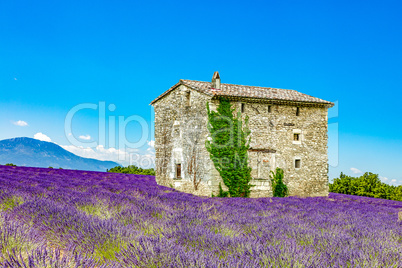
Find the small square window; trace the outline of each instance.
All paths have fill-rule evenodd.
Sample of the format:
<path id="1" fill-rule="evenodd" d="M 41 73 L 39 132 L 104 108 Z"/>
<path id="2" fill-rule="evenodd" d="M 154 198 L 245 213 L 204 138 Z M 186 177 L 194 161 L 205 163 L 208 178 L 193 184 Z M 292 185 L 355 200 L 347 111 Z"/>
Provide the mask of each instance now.
<path id="1" fill-rule="evenodd" d="M 298 169 L 301 167 L 301 160 L 299 159 L 295 159 L 295 168 Z"/>
<path id="2" fill-rule="evenodd" d="M 294 141 L 300 141 L 300 134 L 298 133 L 294 133 Z"/>
<path id="3" fill-rule="evenodd" d="M 271 113 L 271 105 L 269 105 L 268 108 L 268 113 Z"/>
<path id="4" fill-rule="evenodd" d="M 245 111 L 245 104 L 243 103 L 241 103 L 241 113 L 244 113 Z"/>

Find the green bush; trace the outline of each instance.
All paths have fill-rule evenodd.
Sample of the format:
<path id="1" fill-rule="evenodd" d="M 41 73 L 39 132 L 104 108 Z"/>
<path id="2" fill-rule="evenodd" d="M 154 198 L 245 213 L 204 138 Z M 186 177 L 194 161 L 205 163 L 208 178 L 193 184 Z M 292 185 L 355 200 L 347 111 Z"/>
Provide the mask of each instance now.
<path id="1" fill-rule="evenodd" d="M 276 168 L 276 170 L 275 172 L 271 171 L 271 176 L 270 174 L 271 179 L 273 194 L 274 197 L 285 197 L 288 195 L 288 191 L 287 186 L 283 183 L 284 171 L 280 168 Z"/>
<path id="2" fill-rule="evenodd" d="M 108 169 L 107 172 L 116 173 L 135 174 L 140 175 L 155 175 L 155 172 L 153 168 L 149 169 L 143 169 L 134 165 L 130 165 L 126 167 L 117 166 L 109 170 Z"/>
<path id="3" fill-rule="evenodd" d="M 7 164 L 4 165 L 7 166 L 17 166 L 11 163 L 7 163 Z"/>
<path id="4" fill-rule="evenodd" d="M 219 183 L 219 192 L 217 196 L 216 197 L 229 197 L 229 191 L 224 191 L 222 188 L 221 183 Z M 213 194 L 212 193 L 212 197 L 215 197 Z"/>
<path id="5" fill-rule="evenodd" d="M 363 196 L 393 200 L 402 201 L 402 186 L 393 186 L 382 182 L 379 178 L 378 174 L 374 174 L 370 172 L 366 172 L 363 176 L 357 177 L 348 176 L 342 173 L 340 174 L 339 178 L 335 178 L 333 182 L 329 184 L 329 191 L 335 193 Z"/>
<path id="6" fill-rule="evenodd" d="M 393 192 L 391 193 L 390 198 L 392 200 L 402 201 L 402 185 L 395 187 Z"/>

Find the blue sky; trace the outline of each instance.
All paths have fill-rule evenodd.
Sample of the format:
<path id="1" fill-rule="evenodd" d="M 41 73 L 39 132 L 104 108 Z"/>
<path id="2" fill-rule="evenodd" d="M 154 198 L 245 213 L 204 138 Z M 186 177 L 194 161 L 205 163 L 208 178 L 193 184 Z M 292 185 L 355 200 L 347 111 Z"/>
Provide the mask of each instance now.
<path id="1" fill-rule="evenodd" d="M 32 137 L 41 132 L 53 141 L 70 149 L 71 144 L 64 129 L 66 115 L 74 106 L 85 103 L 115 105 L 115 111 L 106 110 L 107 126 L 109 116 L 115 118 L 139 115 L 149 124 L 152 119 L 150 101 L 181 79 L 210 80 L 214 71 L 219 71 L 223 83 L 254 85 L 294 89 L 310 95 L 336 102 L 337 106 L 330 111 L 330 179 L 338 176 L 341 171 L 352 175 L 367 171 L 380 174 L 388 183 L 401 184 L 402 136 L 400 99 L 402 95 L 402 5 L 397 1 L 231 1 L 224 2 L 210 1 L 169 1 L 163 2 L 107 1 L 0 1 L 0 139 L 22 136 Z M 87 109 L 79 112 L 73 119 L 72 134 L 81 142 L 98 142 L 98 111 Z M 117 154 L 107 142 L 93 151 L 84 143 L 80 154 L 102 158 Z M 140 124 L 133 121 L 127 125 L 126 134 L 131 143 L 139 140 Z M 138 151 L 142 154 L 153 154 L 148 142 Z M 153 140 L 150 133 L 147 142 Z"/>

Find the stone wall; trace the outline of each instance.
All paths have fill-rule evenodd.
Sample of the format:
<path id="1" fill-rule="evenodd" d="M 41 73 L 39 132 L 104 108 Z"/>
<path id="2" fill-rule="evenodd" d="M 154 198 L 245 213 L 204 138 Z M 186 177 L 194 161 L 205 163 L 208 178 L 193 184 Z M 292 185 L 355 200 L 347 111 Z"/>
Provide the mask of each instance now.
<path id="1" fill-rule="evenodd" d="M 251 131 L 251 147 L 258 149 L 268 149 L 276 152 L 261 152 L 259 157 L 257 153 L 249 153 L 253 177 L 259 179 L 268 179 L 269 171 L 267 175 L 266 169 L 263 165 L 269 165 L 271 170 L 275 170 L 276 166 L 284 169 L 284 180 L 289 190 L 289 195 L 306 196 L 328 196 L 327 155 L 327 108 L 319 107 L 299 107 L 299 116 L 296 116 L 296 106 L 282 105 L 277 105 L 266 103 L 245 103 L 243 116 L 249 116 L 249 127 Z M 260 161 L 260 178 L 257 175 L 256 164 L 257 160 Z M 300 159 L 301 163 L 301 168 L 295 168 L 295 159 Z M 299 134 L 300 141 L 294 141 L 294 134 Z M 233 103 L 239 110 L 241 102 Z M 271 106 L 270 111 L 268 113 L 268 106 Z M 271 189 L 267 190 L 272 194 Z"/>
<path id="2" fill-rule="evenodd" d="M 249 163 L 252 168 L 252 187 L 251 197 L 264 197 L 273 196 L 269 177 L 270 171 L 278 167 L 284 169 L 285 176 L 284 180 L 288 187 L 290 195 L 305 196 L 328 196 L 327 157 L 327 109 L 322 107 L 300 107 L 300 115 L 296 116 L 296 106 L 245 102 L 243 117 L 249 116 L 249 127 L 251 131 L 251 150 L 249 154 Z M 218 193 L 218 188 L 220 181 L 225 191 L 227 189 L 213 164 L 205 147 L 205 141 L 208 136 L 206 103 L 209 102 L 212 110 L 216 109 L 218 102 L 206 95 L 181 85 L 154 104 L 155 110 L 155 140 L 156 162 L 156 179 L 159 184 L 174 188 L 178 190 L 203 196 L 210 196 Z M 181 178 L 176 177 L 176 164 L 181 164 L 182 170 Z M 241 108 L 241 101 L 233 101 L 232 104 L 239 112 Z M 295 159 L 300 159 L 301 167 L 295 169 Z M 299 134 L 300 140 L 294 142 L 294 134 Z M 194 182 L 194 169 L 196 174 L 197 188 Z M 271 106 L 269 113 L 267 106 Z M 189 172 L 191 166 L 193 171 Z"/>
<path id="3" fill-rule="evenodd" d="M 182 85 L 154 104 L 155 116 L 155 140 L 156 162 L 156 179 L 158 184 L 164 185 L 185 192 L 203 196 L 210 196 L 214 185 L 210 183 L 216 171 L 205 147 L 205 141 L 208 135 L 207 124 L 207 114 L 206 105 L 207 101 L 211 102 L 209 96 L 190 89 Z M 176 164 L 181 164 L 181 178 L 177 178 L 176 169 Z M 166 173 L 159 172 L 161 163 L 166 163 Z M 168 135 L 169 145 L 163 145 L 163 137 Z M 167 126 L 165 129 L 170 129 L 170 133 L 163 132 L 163 126 Z M 189 171 L 191 165 L 192 172 Z"/>

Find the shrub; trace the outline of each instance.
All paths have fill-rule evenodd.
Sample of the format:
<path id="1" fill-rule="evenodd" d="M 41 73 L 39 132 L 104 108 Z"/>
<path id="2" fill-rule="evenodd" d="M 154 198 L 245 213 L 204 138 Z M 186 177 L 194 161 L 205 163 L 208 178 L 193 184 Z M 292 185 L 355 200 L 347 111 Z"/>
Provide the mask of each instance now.
<path id="1" fill-rule="evenodd" d="M 155 172 L 153 168 L 148 169 L 144 169 L 136 166 L 134 165 L 130 165 L 126 167 L 117 166 L 108 170 L 107 171 L 107 172 L 116 173 L 135 174 L 142 175 L 150 175 L 154 176 L 155 174 Z"/>
<path id="2" fill-rule="evenodd" d="M 273 194 L 274 197 L 285 197 L 288 195 L 288 191 L 287 187 L 284 183 L 283 181 L 284 173 L 282 169 L 277 167 L 275 172 L 271 171 L 271 176 L 270 174 L 271 179 Z"/>
<path id="3" fill-rule="evenodd" d="M 374 174 L 370 172 L 366 172 L 365 174 L 359 177 L 354 177 L 348 176 L 342 173 L 340 174 L 339 178 L 335 178 L 333 182 L 329 184 L 329 191 L 334 193 L 338 193 L 352 195 L 371 197 L 378 198 L 393 200 L 402 201 L 402 186 L 393 186 L 382 182 L 379 178 L 378 174 Z"/>
<path id="4" fill-rule="evenodd" d="M 212 194 L 212 197 L 229 197 L 229 193 L 228 191 L 224 191 L 222 188 L 221 183 L 219 183 L 219 192 L 217 196 L 214 196 L 214 194 Z"/>

